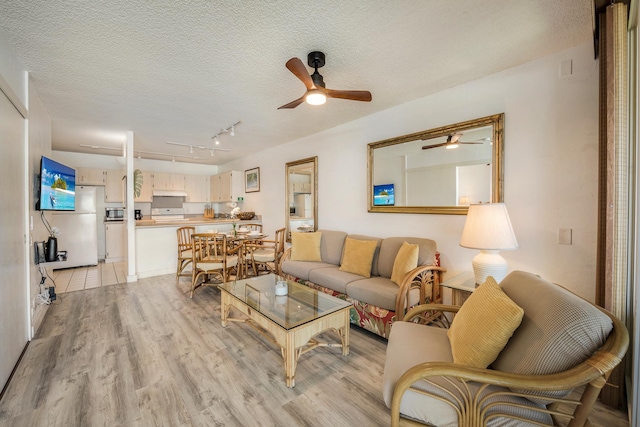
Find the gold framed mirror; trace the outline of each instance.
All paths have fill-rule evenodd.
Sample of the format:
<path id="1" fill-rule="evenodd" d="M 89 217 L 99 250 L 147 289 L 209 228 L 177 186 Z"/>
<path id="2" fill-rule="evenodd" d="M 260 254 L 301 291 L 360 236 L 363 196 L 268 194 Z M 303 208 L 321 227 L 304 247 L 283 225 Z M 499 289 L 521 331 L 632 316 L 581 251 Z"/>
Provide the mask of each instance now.
<path id="1" fill-rule="evenodd" d="M 467 214 L 469 204 L 503 202 L 504 171 L 504 113 L 494 115 L 384 140 L 368 144 L 368 211 L 392 213 Z"/>
<path id="2" fill-rule="evenodd" d="M 286 163 L 285 169 L 286 201 L 285 215 L 286 221 L 286 238 L 289 243 L 291 240 L 291 231 L 301 232 L 308 231 L 317 231 L 317 208 L 318 204 L 317 191 L 317 166 L 318 160 L 317 156 Z"/>

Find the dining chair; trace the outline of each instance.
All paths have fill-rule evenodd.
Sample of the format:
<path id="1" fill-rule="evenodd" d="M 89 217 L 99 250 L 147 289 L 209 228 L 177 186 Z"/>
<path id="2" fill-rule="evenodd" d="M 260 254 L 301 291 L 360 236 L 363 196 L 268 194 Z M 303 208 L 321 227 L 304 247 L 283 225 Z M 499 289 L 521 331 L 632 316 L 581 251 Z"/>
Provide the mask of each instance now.
<path id="1" fill-rule="evenodd" d="M 257 231 L 261 233 L 262 233 L 263 228 L 262 224 L 253 223 L 249 223 L 247 224 L 240 224 L 240 227 L 248 229 L 248 231 Z"/>
<path id="2" fill-rule="evenodd" d="M 271 273 L 278 274 L 278 268 L 279 260 L 284 252 L 284 242 L 285 228 L 276 230 L 274 240 L 263 240 L 258 244 L 248 244 L 247 254 L 251 256 L 251 265 L 256 276 L 262 272 L 266 274 Z"/>
<path id="3" fill-rule="evenodd" d="M 184 269 L 192 262 L 192 240 L 191 235 L 195 233 L 195 227 L 191 226 L 185 226 L 177 229 L 177 261 L 176 282 L 178 282 L 181 275 L 188 275 L 183 273 Z"/>
<path id="4" fill-rule="evenodd" d="M 231 248 L 226 235 L 222 234 L 204 233 L 192 234 L 193 245 L 192 258 L 192 280 L 189 298 L 192 298 L 195 289 L 200 285 L 211 286 L 216 286 L 220 283 L 227 282 L 230 276 L 230 270 L 236 268 L 236 277 L 241 276 L 240 259 L 240 252 L 242 245 Z M 214 283 L 206 281 L 209 276 L 217 276 L 220 282 Z M 197 284 L 201 277 L 203 278 L 202 283 Z"/>

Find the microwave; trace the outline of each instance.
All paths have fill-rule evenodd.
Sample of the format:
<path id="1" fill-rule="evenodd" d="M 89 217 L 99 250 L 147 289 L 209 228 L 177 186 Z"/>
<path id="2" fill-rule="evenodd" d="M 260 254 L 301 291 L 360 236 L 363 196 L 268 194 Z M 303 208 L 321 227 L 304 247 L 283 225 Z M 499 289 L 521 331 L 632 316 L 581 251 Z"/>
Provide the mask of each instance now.
<path id="1" fill-rule="evenodd" d="M 105 220 L 108 221 L 123 221 L 124 219 L 124 209 L 122 208 L 104 208 L 106 209 L 105 214 Z"/>

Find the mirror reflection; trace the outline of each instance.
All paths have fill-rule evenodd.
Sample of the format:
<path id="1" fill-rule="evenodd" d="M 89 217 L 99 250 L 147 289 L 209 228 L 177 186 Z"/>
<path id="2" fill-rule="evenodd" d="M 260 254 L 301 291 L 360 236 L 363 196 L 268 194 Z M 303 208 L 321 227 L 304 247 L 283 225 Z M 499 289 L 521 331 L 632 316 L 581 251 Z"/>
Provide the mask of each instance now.
<path id="1" fill-rule="evenodd" d="M 312 232 L 317 230 L 317 157 L 309 158 L 287 163 L 285 172 L 286 180 L 286 210 L 285 212 L 287 228 L 286 233 L 287 237 L 287 241 L 290 241 L 291 231 L 302 232 Z"/>
<path id="2" fill-rule="evenodd" d="M 469 204 L 496 202 L 502 201 L 502 185 L 503 115 L 500 114 L 369 144 L 369 212 L 444 213 L 465 214 Z"/>

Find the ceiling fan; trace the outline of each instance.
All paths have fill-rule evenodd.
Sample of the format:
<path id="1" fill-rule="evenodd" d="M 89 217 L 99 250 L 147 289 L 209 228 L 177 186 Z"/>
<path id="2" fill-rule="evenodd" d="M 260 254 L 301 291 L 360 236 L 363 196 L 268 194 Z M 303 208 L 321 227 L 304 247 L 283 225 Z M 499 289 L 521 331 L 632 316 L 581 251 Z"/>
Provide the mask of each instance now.
<path id="1" fill-rule="evenodd" d="M 367 91 L 337 90 L 327 89 L 322 77 L 317 70 L 325 65 L 325 56 L 324 52 L 314 51 L 308 54 L 308 65 L 314 69 L 314 73 L 310 75 L 302 61 L 296 57 L 287 61 L 286 66 L 296 77 L 303 82 L 307 89 L 306 93 L 301 97 L 293 101 L 278 108 L 279 109 L 288 109 L 296 107 L 305 101 L 312 105 L 321 105 L 325 103 L 327 98 L 336 98 L 368 102 L 372 100 L 371 92 Z"/>
<path id="2" fill-rule="evenodd" d="M 446 142 L 431 145 L 427 145 L 422 147 L 423 150 L 428 149 L 442 147 L 444 146 L 447 149 L 452 149 L 457 148 L 459 144 L 483 144 L 483 141 L 464 142 L 459 140 L 463 135 L 462 133 L 452 134 L 447 136 Z"/>

